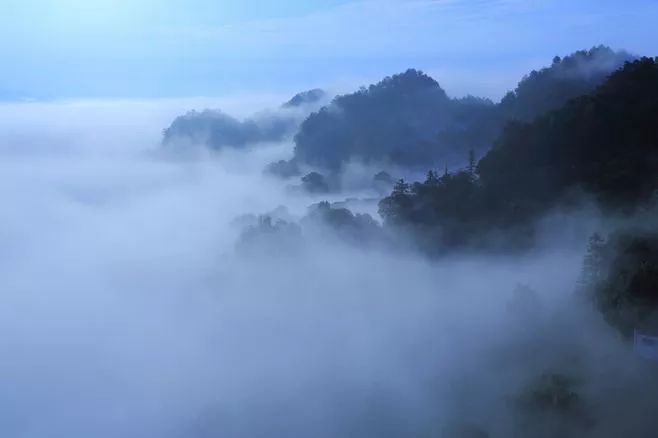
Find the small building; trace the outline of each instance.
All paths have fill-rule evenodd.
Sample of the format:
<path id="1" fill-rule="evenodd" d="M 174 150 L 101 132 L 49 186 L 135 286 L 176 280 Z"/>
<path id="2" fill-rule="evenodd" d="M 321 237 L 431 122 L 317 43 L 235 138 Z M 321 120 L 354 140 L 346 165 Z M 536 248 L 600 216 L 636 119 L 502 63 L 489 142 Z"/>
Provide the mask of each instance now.
<path id="1" fill-rule="evenodd" d="M 654 361 L 658 361 L 658 321 L 654 320 L 649 323 L 642 324 L 635 329 L 634 334 L 634 354 L 639 357 Z"/>

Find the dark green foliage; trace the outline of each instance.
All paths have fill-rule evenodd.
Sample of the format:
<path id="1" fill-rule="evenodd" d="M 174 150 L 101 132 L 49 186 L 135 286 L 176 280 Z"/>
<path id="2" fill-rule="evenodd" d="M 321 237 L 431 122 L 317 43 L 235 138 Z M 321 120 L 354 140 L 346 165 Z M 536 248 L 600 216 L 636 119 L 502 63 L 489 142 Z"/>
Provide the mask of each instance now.
<path id="1" fill-rule="evenodd" d="M 447 124 L 436 134 L 430 147 L 431 155 L 427 157 L 432 161 L 418 162 L 418 168 L 424 165 L 425 169 L 429 163 L 439 166 L 440 165 L 461 166 L 466 155 L 471 151 L 480 155 L 484 154 L 491 146 L 505 124 L 506 120 L 498 105 L 489 100 L 470 96 L 460 99 L 453 99 L 453 105 L 451 111 L 453 118 L 447 120 Z"/>
<path id="2" fill-rule="evenodd" d="M 531 244 L 533 221 L 554 207 L 566 204 L 574 194 L 583 191 L 593 196 L 603 210 L 623 213 L 632 212 L 651 203 L 658 187 L 658 67 L 654 59 L 645 58 L 627 64 L 590 95 L 570 101 L 565 107 L 541 117 L 530 123 L 513 122 L 509 124 L 493 148 L 479 162 L 476 173 L 463 171 L 437 178 L 432 171 L 425 182 L 411 185 L 401 184 L 380 204 L 380 211 L 387 224 L 407 226 L 422 234 L 422 240 L 437 245 L 462 245 L 479 241 L 493 231 L 508 231 L 506 242 L 521 245 Z"/>
<path id="3" fill-rule="evenodd" d="M 634 230 L 626 230 L 614 233 L 605 242 L 598 234 L 592 237 L 583 265 L 581 289 L 589 295 L 608 323 L 617 329 L 625 336 L 631 336 L 635 329 L 647 323 L 655 323 L 658 319 L 658 231 Z"/>
<path id="4" fill-rule="evenodd" d="M 562 59 L 556 58 L 550 67 L 533 72 L 522 80 L 515 91 L 509 93 L 498 106 L 491 101 L 470 96 L 459 99 L 450 99 L 434 79 L 414 69 L 385 79 L 379 83 L 352 94 L 337 97 L 331 104 L 310 116 L 302 125 L 296 137 L 295 158 L 303 163 L 336 171 L 347 161 L 354 159 L 370 162 L 387 162 L 410 167 L 432 167 L 462 164 L 468 150 L 481 154 L 490 148 L 492 143 L 508 120 L 530 121 L 550 110 L 559 108 L 570 99 L 589 93 L 604 81 L 608 75 L 633 57 L 624 52 L 615 52 L 605 47 L 597 47 L 587 51 L 580 51 Z"/>
<path id="5" fill-rule="evenodd" d="M 381 200 L 379 212 L 385 220 L 386 225 L 406 228 L 418 237 L 425 249 L 432 252 L 444 246 L 459 246 L 474 243 L 479 239 L 479 231 L 492 225 L 484 214 L 485 208 L 482 189 L 478 180 L 467 170 L 440 176 L 431 170 L 423 183 L 408 184 L 402 180 L 397 183 L 390 196 Z"/>
<path id="6" fill-rule="evenodd" d="M 548 114 L 529 124 L 514 123 L 509 125 L 493 148 L 479 163 L 478 170 L 483 184 L 487 189 L 487 195 L 500 204 L 506 201 L 521 205 L 530 213 L 556 201 L 569 189 L 578 186 L 595 195 L 604 208 L 632 209 L 647 201 L 655 191 L 658 162 L 658 66 L 654 59 L 644 58 L 628 64 L 621 70 L 615 73 L 592 94 L 572 101 L 562 109 Z"/>
<path id="7" fill-rule="evenodd" d="M 400 179 L 395 185 L 391 194 L 391 195 L 383 199 L 379 205 L 379 212 L 388 224 L 397 225 L 401 225 L 406 223 L 409 221 L 413 199 L 411 193 L 409 184 L 402 179 Z"/>
<path id="8" fill-rule="evenodd" d="M 439 133 L 458 128 L 452 137 L 465 136 L 471 140 L 479 135 L 480 130 L 471 128 L 482 127 L 478 119 L 490 117 L 495 111 L 494 103 L 481 99 L 451 100 L 437 82 L 423 73 L 415 70 L 409 70 L 405 73 L 386 78 L 381 82 L 352 94 L 337 97 L 330 105 L 311 115 L 302 125 L 296 137 L 295 157 L 305 163 L 337 171 L 345 161 L 354 158 L 366 161 L 384 162 L 389 161 L 405 165 L 424 165 L 446 155 L 436 146 L 436 138 Z"/>
<path id="9" fill-rule="evenodd" d="M 599 46 L 588 50 L 581 50 L 563 58 L 555 57 L 551 66 L 537 71 L 533 71 L 521 80 L 515 91 L 508 93 L 503 99 L 500 106 L 502 112 L 506 118 L 530 121 L 547 112 L 561 107 L 572 98 L 590 93 L 598 86 L 605 81 L 610 73 L 622 67 L 624 63 L 634 59 L 631 55 L 623 51 L 616 52 L 605 46 Z"/>

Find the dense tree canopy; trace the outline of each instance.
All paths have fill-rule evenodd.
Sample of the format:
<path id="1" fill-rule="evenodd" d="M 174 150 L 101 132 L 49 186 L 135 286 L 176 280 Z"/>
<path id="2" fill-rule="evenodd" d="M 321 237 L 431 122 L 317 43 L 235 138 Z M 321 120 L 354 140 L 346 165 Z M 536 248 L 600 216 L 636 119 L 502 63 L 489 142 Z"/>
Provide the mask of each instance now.
<path id="1" fill-rule="evenodd" d="M 435 80 L 415 69 L 385 79 L 379 83 L 362 89 L 355 93 L 337 97 L 332 103 L 313 114 L 302 124 L 296 138 L 295 161 L 336 171 L 348 160 L 389 163 L 410 167 L 444 166 L 461 164 L 468 151 L 472 149 L 480 155 L 487 151 L 508 120 L 531 121 L 548 111 L 559 108 L 571 99 L 589 93 L 604 81 L 609 74 L 633 58 L 625 52 L 615 52 L 606 47 L 596 47 L 588 51 L 579 51 L 562 59 L 556 56 L 551 66 L 529 74 L 521 81 L 515 91 L 509 93 L 500 104 L 471 96 L 459 99 L 451 99 Z"/>
<path id="2" fill-rule="evenodd" d="M 551 66 L 538 70 L 534 70 L 520 81 L 516 89 L 505 96 L 502 101 L 500 107 L 506 118 L 529 121 L 551 110 L 558 109 L 572 98 L 590 93 L 599 85 L 604 82 L 610 73 L 622 67 L 625 62 L 634 60 L 633 56 L 624 51 L 616 52 L 606 46 L 600 46 L 587 50 L 581 50 L 563 58 L 556 56 Z"/>
<path id="3" fill-rule="evenodd" d="M 524 242 L 531 234 L 533 220 L 576 193 L 583 191 L 593 196 L 601 208 L 607 211 L 630 212 L 653 201 L 658 184 L 658 63 L 652 58 L 644 58 L 627 64 L 592 93 L 569 102 L 562 108 L 541 117 L 530 123 L 511 122 L 492 148 L 479 162 L 476 173 L 464 171 L 439 177 L 431 171 L 425 182 L 409 185 L 401 181 L 390 196 L 381 201 L 380 212 L 387 223 L 412 228 L 424 236 L 423 241 L 438 244 L 467 244 L 492 231 L 515 229 L 512 235 Z"/>
<path id="4" fill-rule="evenodd" d="M 623 69 L 615 73 L 601 86 L 591 94 L 569 102 L 564 108 L 546 115 L 529 124 L 515 123 L 509 125 L 490 152 L 481 160 L 478 167 L 482 185 L 487 188 L 487 195 L 499 202 L 534 202 L 545 205 L 554 201 L 571 188 L 578 186 L 593 194 L 604 208 L 633 208 L 647 201 L 655 192 L 658 163 L 658 66 L 655 59 L 645 58 L 625 65 Z"/>
<path id="5" fill-rule="evenodd" d="M 648 323 L 658 327 L 658 230 L 635 230 L 619 230 L 604 241 L 598 234 L 592 237 L 584 262 L 582 285 L 583 290 L 588 293 L 608 323 L 620 331 L 624 336 L 631 336 L 634 330 Z"/>
<path id="6" fill-rule="evenodd" d="M 383 243 L 382 239 L 383 237 L 382 230 L 375 220 L 369 214 L 354 214 L 349 209 L 332 206 L 329 202 L 324 201 L 310 207 L 308 215 L 302 221 L 302 225 L 307 228 L 322 227 L 329 229 L 341 239 L 348 242 L 360 245 L 378 242 Z"/>
<path id="7" fill-rule="evenodd" d="M 386 78 L 378 84 L 360 90 L 356 93 L 337 97 L 330 105 L 311 115 L 302 125 L 296 137 L 295 159 L 308 164 L 336 170 L 347 160 L 352 159 L 413 165 L 435 161 L 444 155 L 434 146 L 440 132 L 453 140 L 470 129 L 482 125 L 481 119 L 493 117 L 495 107 L 491 101 L 474 98 L 451 100 L 435 80 L 417 70 L 409 70 L 404 73 Z M 450 129 L 457 130 L 449 134 Z"/>
<path id="8" fill-rule="evenodd" d="M 298 176 L 300 167 L 313 167 L 336 173 L 350 160 L 415 168 L 439 167 L 460 165 L 470 149 L 480 156 L 489 149 L 508 121 L 515 120 L 529 122 L 551 110 L 559 108 L 571 99 L 589 93 L 633 56 L 625 52 L 617 52 L 602 46 L 571 54 L 563 58 L 556 57 L 550 66 L 525 76 L 514 91 L 507 94 L 499 104 L 478 97 L 450 98 L 436 81 L 422 72 L 411 69 L 351 94 L 339 96 L 326 106 L 327 94 L 319 89 L 299 93 L 276 110 L 259 113 L 244 120 L 238 120 L 218 110 L 193 111 L 176 119 L 164 133 L 164 145 L 185 149 L 191 146 L 200 146 L 213 150 L 220 150 L 227 147 L 242 147 L 254 143 L 279 141 L 295 137 L 294 157 L 288 162 L 282 161 L 268 168 L 268 172 L 285 177 Z"/>

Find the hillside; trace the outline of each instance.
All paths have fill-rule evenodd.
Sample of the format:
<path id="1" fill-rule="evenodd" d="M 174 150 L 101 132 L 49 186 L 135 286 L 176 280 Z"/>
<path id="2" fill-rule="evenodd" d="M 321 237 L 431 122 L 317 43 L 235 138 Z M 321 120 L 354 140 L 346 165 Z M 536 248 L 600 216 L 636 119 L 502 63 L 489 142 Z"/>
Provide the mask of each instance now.
<path id="1" fill-rule="evenodd" d="M 492 149 L 480 161 L 476 168 L 439 177 L 431 171 L 426 181 L 410 185 L 401 181 L 390 196 L 381 201 L 380 212 L 388 224 L 410 228 L 431 241 L 431 245 L 463 245 L 481 241 L 486 234 L 504 230 L 514 239 L 505 239 L 509 243 L 523 243 L 532 238 L 532 222 L 555 207 L 578 204 L 581 199 L 592 199 L 604 212 L 620 214 L 631 213 L 654 202 L 658 183 L 658 102 L 658 65 L 655 59 L 643 58 L 626 65 L 591 94 L 571 101 L 562 108 L 547 114 L 530 123 L 516 122 L 508 124 Z"/>
<path id="2" fill-rule="evenodd" d="M 337 97 L 333 102 L 305 120 L 295 138 L 296 145 L 294 157 L 295 162 L 337 172 L 347 161 L 390 164 L 413 168 L 460 166 L 471 149 L 481 156 L 489 149 L 507 121 L 513 120 L 530 121 L 551 110 L 559 108 L 571 99 L 589 93 L 606 79 L 608 75 L 633 57 L 625 52 L 616 52 L 607 47 L 599 46 L 587 51 L 578 51 L 562 59 L 557 56 L 549 67 L 530 73 L 520 81 L 515 91 L 510 92 L 498 105 L 489 100 L 470 96 L 460 99 L 450 98 L 436 81 L 422 72 L 413 70 L 386 78 L 380 82 L 353 93 Z"/>

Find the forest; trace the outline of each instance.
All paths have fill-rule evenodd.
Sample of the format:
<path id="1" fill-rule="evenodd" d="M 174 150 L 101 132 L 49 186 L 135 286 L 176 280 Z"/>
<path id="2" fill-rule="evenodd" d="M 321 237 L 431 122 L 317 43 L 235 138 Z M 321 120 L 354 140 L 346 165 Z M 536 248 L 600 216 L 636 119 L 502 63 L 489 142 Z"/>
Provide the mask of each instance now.
<path id="1" fill-rule="evenodd" d="M 389 187 L 377 204 L 380 221 L 365 213 L 352 213 L 349 202 L 322 202 L 312 205 L 298 222 L 285 214 L 265 215 L 245 228 L 238 244 L 239 252 L 275 257 L 298 252 L 315 234 L 366 251 L 403 252 L 420 251 L 430 259 L 447 261 L 457 256 L 527 257 L 547 246 L 545 233 L 547 217 L 568 217 L 582 212 L 608 220 L 603 232 L 593 231 L 586 248 L 582 247 L 578 280 L 571 285 L 574 308 L 583 304 L 594 309 L 629 349 L 634 347 L 639 355 L 654 348 L 654 338 L 638 338 L 638 333 L 655 333 L 658 328 L 658 108 L 658 59 L 643 57 L 631 60 L 601 47 L 554 60 L 552 67 L 531 74 L 499 104 L 471 99 L 468 104 L 482 107 L 493 129 L 481 131 L 483 118 L 464 128 L 487 136 L 459 144 L 463 161 L 460 167 L 430 168 L 422 181 L 397 180 L 383 170 L 373 178 L 371 189 Z M 397 146 L 410 161 L 398 161 L 399 166 L 436 162 L 427 156 L 414 161 L 419 142 L 404 125 L 406 119 L 418 121 L 417 133 L 430 128 L 440 130 L 447 114 L 465 101 L 450 101 L 434 81 L 419 72 L 411 70 L 347 97 L 335 99 L 332 104 L 354 109 L 354 120 L 350 112 L 332 113 L 329 107 L 311 115 L 301 126 L 295 140 L 295 161 L 338 167 L 341 157 L 353 154 L 383 161 Z M 602 423 L 581 385 L 592 378 L 549 367 L 533 378 L 515 395 L 514 435 L 551 437 L 612 436 L 598 430 Z M 519 284 L 507 308 L 514 318 L 538 318 L 542 307 L 533 288 Z M 462 421 L 445 427 L 440 436 L 450 438 L 484 438 L 497 435 L 478 422 Z M 301 189 L 321 197 L 339 190 L 315 170 L 302 178 Z M 371 100 L 380 117 L 390 117 L 378 133 L 363 131 L 381 124 L 367 121 L 371 114 L 362 105 Z M 576 62 L 603 56 L 607 60 L 596 67 L 612 69 L 608 74 Z M 436 151 L 445 152 L 445 135 L 434 136 Z M 531 97 L 533 87 L 544 92 L 553 85 L 560 92 Z M 564 235 L 555 230 L 548 244 L 563 245 Z M 575 65 L 593 74 L 585 80 L 575 72 Z M 427 121 L 410 115 L 415 111 L 428 116 Z M 519 359 L 530 351 L 519 345 Z M 651 388 L 655 382 L 655 378 L 644 377 Z M 646 432 L 642 425 L 636 430 L 637 437 Z M 401 86 L 405 91 L 391 96 Z M 442 121 L 433 124 L 433 116 Z"/>
<path id="2" fill-rule="evenodd" d="M 587 199 L 607 214 L 626 215 L 655 206 L 658 162 L 658 133 L 654 121 L 658 116 L 658 66 L 653 58 L 644 58 L 628 63 L 589 94 L 571 100 L 561 108 L 547 113 L 530 122 L 513 121 L 508 124 L 490 149 L 477 164 L 471 161 L 466 170 L 440 175 L 431 169 L 425 182 L 409 184 L 402 180 L 397 183 L 390 196 L 380 202 L 380 212 L 387 224 L 417 229 L 426 243 L 433 240 L 435 246 L 473 243 L 493 232 L 508 231 L 521 245 L 531 237 L 532 222 L 553 209 L 579 208 Z"/>
<path id="3" fill-rule="evenodd" d="M 264 172 L 285 179 L 300 178 L 300 185 L 292 188 L 318 196 L 339 196 L 348 187 L 341 187 L 340 175 L 351 160 L 390 170 L 379 172 L 361 187 L 377 193 L 380 221 L 367 213 L 354 213 L 341 204 L 322 201 L 312 206 L 299 222 L 264 215 L 245 230 L 239 246 L 253 248 L 263 236 L 276 236 L 274 247 L 302 240 L 302 228 L 325 227 L 339 239 L 358 246 L 418 249 L 430 257 L 445 257 L 455 252 L 523 253 L 537 247 L 543 219 L 552 214 L 569 214 L 589 207 L 631 229 L 638 222 L 651 224 L 648 231 L 611 231 L 611 236 L 591 246 L 585 260 L 604 259 L 606 264 L 597 268 L 598 273 L 610 272 L 605 280 L 591 275 L 592 266 L 584 265 L 589 290 L 595 290 L 595 300 L 609 321 L 627 335 L 632 324 L 615 312 L 641 305 L 631 295 L 644 295 L 642 318 L 650 318 L 658 305 L 656 250 L 654 239 L 658 190 L 658 60 L 600 46 L 553 59 L 550 66 L 529 73 L 499 103 L 477 97 L 450 98 L 436 80 L 413 68 L 351 94 L 341 95 L 309 112 L 297 127 L 278 128 L 284 119 L 273 118 L 268 133 L 259 128 L 255 118 L 240 122 L 220 113 L 203 112 L 178 118 L 165 133 L 164 145 L 176 146 L 175 138 L 207 136 L 210 148 L 241 147 L 264 139 L 281 140 L 287 134 L 294 142 L 294 157 L 270 164 Z M 320 103 L 327 93 L 319 89 L 295 95 L 280 111 Z M 420 171 L 428 172 L 423 180 L 394 179 L 391 173 L 415 175 Z M 627 284 L 619 281 L 621 264 L 634 271 L 643 267 L 637 278 L 624 273 Z M 628 245 L 641 247 L 647 257 L 627 257 Z M 648 284 L 641 292 L 630 287 L 635 281 Z"/>
<path id="4" fill-rule="evenodd" d="M 658 373 L 658 0 L 9 0 L 0 11 L 0 438 L 658 438 Z"/>
<path id="5" fill-rule="evenodd" d="M 351 81 L 342 87 L 295 78 L 293 85 L 274 94 L 176 99 L 42 102 L 6 102 L 0 105 L 0 191 L 7 206 L 0 217 L 0 349 L 5 355 L 0 367 L 0 436 L 27 438 L 344 438 L 655 438 L 658 418 L 652 414 L 658 402 L 658 58 L 599 46 L 531 62 L 536 68 L 520 78 L 510 75 L 495 99 L 459 93 L 439 72 L 403 67 L 388 77 L 379 68 L 374 79 Z"/>

